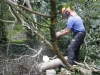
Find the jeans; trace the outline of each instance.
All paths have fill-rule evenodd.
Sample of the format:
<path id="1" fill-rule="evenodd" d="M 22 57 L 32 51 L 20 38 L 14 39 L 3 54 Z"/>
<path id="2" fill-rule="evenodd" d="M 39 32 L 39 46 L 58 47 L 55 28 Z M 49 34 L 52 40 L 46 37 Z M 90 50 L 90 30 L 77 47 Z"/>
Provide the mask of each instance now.
<path id="1" fill-rule="evenodd" d="M 68 59 L 67 60 L 70 65 L 74 65 L 75 64 L 74 61 L 78 61 L 79 52 L 80 48 L 81 45 L 84 40 L 86 33 L 84 32 L 79 32 L 75 33 L 73 38 L 71 42 L 68 47 Z"/>

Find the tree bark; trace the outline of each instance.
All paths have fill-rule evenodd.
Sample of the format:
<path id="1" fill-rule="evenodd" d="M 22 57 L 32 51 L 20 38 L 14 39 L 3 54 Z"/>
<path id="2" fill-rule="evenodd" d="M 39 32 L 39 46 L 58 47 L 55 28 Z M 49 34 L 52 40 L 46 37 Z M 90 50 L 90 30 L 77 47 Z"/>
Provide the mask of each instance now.
<path id="1" fill-rule="evenodd" d="M 51 19 L 51 24 L 50 28 L 51 40 L 53 48 L 58 57 L 59 58 L 60 58 L 65 65 L 69 68 L 74 69 L 74 67 L 73 67 L 69 64 L 68 63 L 64 58 L 62 54 L 61 54 L 57 45 L 56 34 L 55 34 L 56 20 L 57 13 L 56 10 L 56 0 L 50 0 L 51 4 L 51 13 L 50 11 L 51 15 L 55 16 L 52 18 Z"/>

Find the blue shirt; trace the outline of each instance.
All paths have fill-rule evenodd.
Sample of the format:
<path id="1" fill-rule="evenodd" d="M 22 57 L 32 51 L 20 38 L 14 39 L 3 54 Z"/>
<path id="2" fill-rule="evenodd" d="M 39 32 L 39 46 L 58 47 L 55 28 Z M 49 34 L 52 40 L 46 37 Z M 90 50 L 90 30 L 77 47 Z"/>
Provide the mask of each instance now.
<path id="1" fill-rule="evenodd" d="M 84 27 L 82 19 L 78 16 L 73 16 L 71 15 L 68 17 L 67 28 L 71 28 L 73 33 L 79 32 L 80 31 L 85 32 L 85 27 Z"/>

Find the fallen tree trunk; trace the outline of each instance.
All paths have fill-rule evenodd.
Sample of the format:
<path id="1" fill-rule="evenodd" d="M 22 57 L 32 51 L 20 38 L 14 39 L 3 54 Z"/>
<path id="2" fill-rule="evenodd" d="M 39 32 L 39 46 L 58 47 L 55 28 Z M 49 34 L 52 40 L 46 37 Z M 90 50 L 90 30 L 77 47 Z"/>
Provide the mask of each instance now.
<path id="1" fill-rule="evenodd" d="M 52 69 L 58 67 L 62 64 L 63 64 L 61 60 L 58 58 L 54 59 L 49 61 L 50 62 L 45 62 L 38 65 L 39 69 L 42 71 L 49 70 L 47 69 Z M 67 60 L 67 56 L 63 57 Z"/>

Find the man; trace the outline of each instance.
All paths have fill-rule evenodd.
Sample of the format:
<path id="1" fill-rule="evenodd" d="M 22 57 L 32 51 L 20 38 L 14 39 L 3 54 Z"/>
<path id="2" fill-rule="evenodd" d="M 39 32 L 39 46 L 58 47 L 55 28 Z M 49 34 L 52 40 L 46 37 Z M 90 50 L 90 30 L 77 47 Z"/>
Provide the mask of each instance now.
<path id="1" fill-rule="evenodd" d="M 62 13 L 63 17 L 64 17 L 68 19 L 67 25 L 66 23 L 66 28 L 58 32 L 56 32 L 56 36 L 58 40 L 61 36 L 69 34 L 72 30 L 73 34 L 73 38 L 71 42 L 68 47 L 68 57 L 67 62 L 71 65 L 75 65 L 75 62 L 73 61 L 78 61 L 78 57 L 80 48 L 81 45 L 84 40 L 86 33 L 85 28 L 83 24 L 82 19 L 77 15 L 75 11 L 71 10 L 68 6 L 68 8 L 62 8 Z"/>

